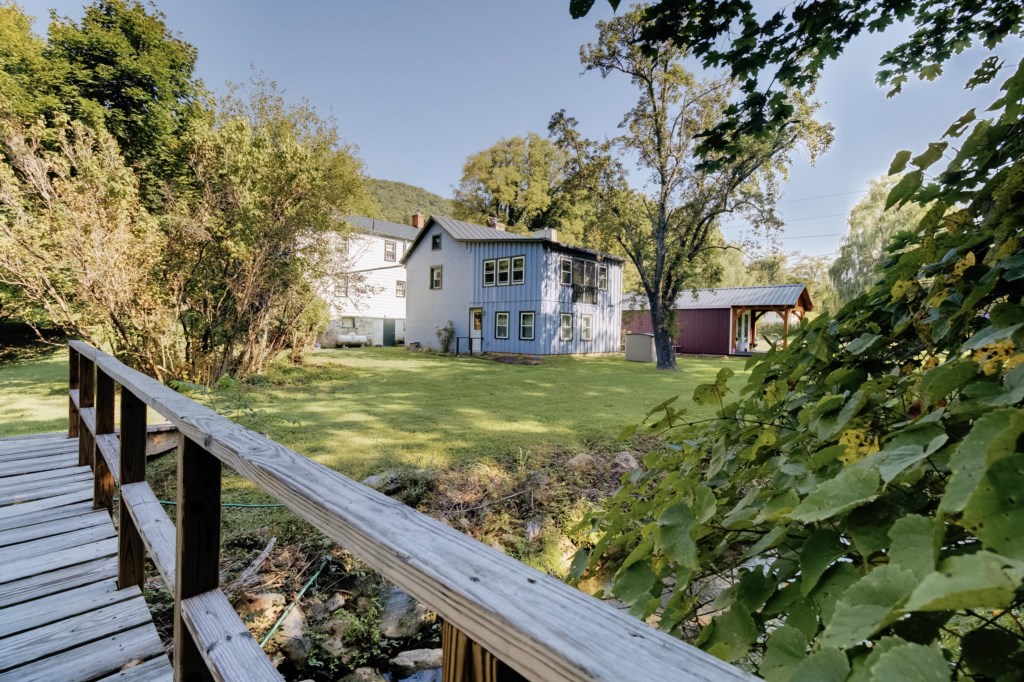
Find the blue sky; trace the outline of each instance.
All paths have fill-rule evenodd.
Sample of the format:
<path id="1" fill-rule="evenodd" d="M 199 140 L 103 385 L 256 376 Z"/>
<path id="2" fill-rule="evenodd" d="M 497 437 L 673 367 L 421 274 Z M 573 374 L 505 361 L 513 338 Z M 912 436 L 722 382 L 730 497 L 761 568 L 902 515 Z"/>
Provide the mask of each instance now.
<path id="1" fill-rule="evenodd" d="M 580 121 L 584 134 L 596 137 L 614 134 L 618 121 L 636 98 L 626 79 L 580 73 L 578 46 L 595 38 L 594 21 L 612 14 L 603 0 L 585 20 L 571 20 L 567 0 L 360 0 L 281 3 L 262 0 L 163 0 L 157 3 L 171 28 L 199 49 L 198 73 L 215 92 L 227 81 L 246 81 L 254 68 L 278 83 L 292 99 L 306 98 L 321 114 L 335 117 L 344 140 L 356 145 L 372 177 L 404 181 L 448 197 L 459 180 L 465 158 L 504 137 L 545 131 L 550 115 L 563 107 Z M 948 64 L 945 75 L 933 83 L 911 83 L 901 95 L 889 100 L 873 80 L 879 56 L 898 36 L 864 36 L 826 70 L 817 95 L 824 103 L 820 116 L 836 125 L 836 143 L 814 168 L 798 156 L 779 209 L 787 222 L 781 248 L 811 254 L 831 254 L 837 250 L 847 214 L 870 179 L 883 174 L 897 149 L 921 150 L 971 106 L 986 106 L 994 97 L 994 88 L 966 93 L 962 85 L 978 62 L 978 53 L 967 53 Z M 19 3 L 38 19 L 36 30 L 44 33 L 50 7 L 72 18 L 80 17 L 83 0 L 35 0 Z M 742 235 L 743 225 L 727 221 L 724 233 L 732 239 Z"/>

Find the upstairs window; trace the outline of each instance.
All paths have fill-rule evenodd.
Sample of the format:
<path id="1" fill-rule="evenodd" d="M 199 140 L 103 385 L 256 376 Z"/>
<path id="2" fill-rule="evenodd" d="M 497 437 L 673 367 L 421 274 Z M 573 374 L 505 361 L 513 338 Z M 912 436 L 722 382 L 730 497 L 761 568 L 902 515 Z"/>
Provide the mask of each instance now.
<path id="1" fill-rule="evenodd" d="M 508 285 L 510 281 L 510 259 L 507 258 L 497 259 L 497 284 L 500 286 Z"/>
<path id="2" fill-rule="evenodd" d="M 571 286 L 573 282 L 573 260 L 568 258 L 563 258 L 561 261 L 561 284 L 564 286 Z"/>
<path id="3" fill-rule="evenodd" d="M 406 281 L 396 281 L 396 297 L 401 298 L 406 298 Z"/>
<path id="4" fill-rule="evenodd" d="M 521 312 L 520 317 L 519 338 L 522 340 L 534 340 L 535 330 L 535 312 Z"/>
<path id="5" fill-rule="evenodd" d="M 519 256 L 511 258 L 511 278 L 512 284 L 523 284 L 525 280 L 525 256 Z"/>
<path id="6" fill-rule="evenodd" d="M 496 280 L 496 261 L 492 259 L 483 261 L 483 286 L 488 287 L 495 286 Z"/>
<path id="7" fill-rule="evenodd" d="M 442 266 L 434 266 L 430 268 L 430 289 L 438 290 L 442 288 Z"/>
<path id="8" fill-rule="evenodd" d="M 432 235 L 432 250 L 436 251 L 441 250 L 442 246 L 442 238 L 440 234 Z"/>
<path id="9" fill-rule="evenodd" d="M 598 265 L 598 288 L 601 290 L 608 290 L 608 267 L 605 265 Z"/>
<path id="10" fill-rule="evenodd" d="M 593 337 L 593 316 L 589 315 L 583 315 L 581 318 L 581 339 L 584 341 L 591 341 Z"/>
<path id="11" fill-rule="evenodd" d="M 573 337 L 573 318 L 572 314 L 566 313 L 560 314 L 560 339 L 563 341 L 571 341 Z"/>
<path id="12" fill-rule="evenodd" d="M 496 312 L 495 317 L 495 339 L 509 339 L 509 312 Z"/>
<path id="13" fill-rule="evenodd" d="M 385 240 L 384 245 L 384 257 L 385 261 L 394 262 L 396 261 L 396 249 L 397 245 L 395 241 Z"/>

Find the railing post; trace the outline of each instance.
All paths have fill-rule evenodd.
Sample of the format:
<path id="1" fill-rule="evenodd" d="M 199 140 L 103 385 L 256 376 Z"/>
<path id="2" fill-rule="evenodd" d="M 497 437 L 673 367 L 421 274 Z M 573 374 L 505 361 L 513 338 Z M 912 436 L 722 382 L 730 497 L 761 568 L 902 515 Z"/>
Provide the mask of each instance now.
<path id="1" fill-rule="evenodd" d="M 221 462 L 199 445 L 182 434 L 179 452 L 177 483 L 177 524 L 174 635 L 174 679 L 178 682 L 212 679 L 199 650 L 181 615 L 181 601 L 219 587 Z"/>
<path id="2" fill-rule="evenodd" d="M 146 405 L 129 390 L 121 387 L 120 424 L 119 479 L 121 486 L 145 481 L 147 434 L 147 414 Z M 131 585 L 144 586 L 144 565 L 145 547 L 122 494 L 119 504 L 118 562 L 118 588 L 123 589 Z"/>
<path id="3" fill-rule="evenodd" d="M 79 389 L 79 353 L 75 350 L 69 347 L 69 393 L 68 399 L 69 407 L 68 438 L 78 438 L 79 422 L 78 413 L 74 399 L 70 396 L 70 391 Z"/>
<path id="4" fill-rule="evenodd" d="M 102 369 L 96 368 L 96 436 L 104 434 L 110 434 L 114 432 L 114 381 Z M 100 451 L 95 439 L 93 445 L 94 479 L 94 509 L 106 509 L 112 512 L 113 498 L 113 477 L 106 460 Z"/>
<path id="5" fill-rule="evenodd" d="M 79 408 L 84 409 L 94 407 L 95 387 L 95 371 L 94 362 L 83 355 L 79 354 Z M 93 466 L 92 460 L 94 445 L 94 440 L 92 434 L 84 423 L 79 413 L 79 466 L 87 465 Z"/>
<path id="6" fill-rule="evenodd" d="M 492 654 L 445 620 L 442 624 L 442 682 L 528 682 L 525 678 L 502 662 Z"/>

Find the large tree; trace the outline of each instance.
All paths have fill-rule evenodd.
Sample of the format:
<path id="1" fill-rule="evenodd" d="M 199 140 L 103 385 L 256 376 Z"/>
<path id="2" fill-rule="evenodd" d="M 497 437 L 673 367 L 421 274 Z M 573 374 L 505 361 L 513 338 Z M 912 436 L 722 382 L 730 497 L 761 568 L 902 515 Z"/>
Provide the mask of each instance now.
<path id="1" fill-rule="evenodd" d="M 620 123 L 623 134 L 603 142 L 586 141 L 577 133 L 575 120 L 561 112 L 553 117 L 550 128 L 560 146 L 571 155 L 571 173 L 579 191 L 589 197 L 596 209 L 595 229 L 621 248 L 636 267 L 652 318 L 659 370 L 676 368 L 672 342 L 675 302 L 682 291 L 715 283 L 708 266 L 723 247 L 717 229 L 722 219 L 731 216 L 747 219 L 755 232 L 766 234 L 783 226 L 775 209 L 781 181 L 785 178 L 794 150 L 803 145 L 813 161 L 831 142 L 831 127 L 814 121 L 815 104 L 799 96 L 800 110 L 794 121 L 766 136 L 744 140 L 743 151 L 712 169 L 699 167 L 695 153 L 699 134 L 723 120 L 735 87 L 729 79 L 700 79 L 680 64 L 686 52 L 669 42 L 659 43 L 656 51 L 642 49 L 638 44 L 643 32 L 643 9 L 635 9 L 612 20 L 598 22 L 599 40 L 580 49 L 585 70 L 628 77 L 639 91 L 637 102 Z M 635 159 L 646 191 L 633 189 L 623 159 Z"/>
<path id="2" fill-rule="evenodd" d="M 886 200 L 890 192 L 900 179 L 899 175 L 886 177 L 871 181 L 867 194 L 853 208 L 848 218 L 849 232 L 844 238 L 837 256 L 829 270 L 830 279 L 840 302 L 845 303 L 864 292 L 875 280 L 887 246 L 898 233 L 912 231 L 927 211 L 926 207 L 913 203 L 886 210 Z"/>
<path id="3" fill-rule="evenodd" d="M 165 223 L 169 236 L 166 281 L 171 290 L 186 348 L 187 374 L 192 380 L 211 381 L 224 374 L 243 375 L 261 370 L 291 341 L 320 299 L 317 285 L 328 280 L 341 285 L 347 263 L 337 261 L 336 239 L 345 228 L 338 215 L 370 212 L 375 202 L 369 194 L 361 163 L 350 148 L 340 144 L 334 122 L 321 118 L 305 104 L 286 104 L 273 84 L 256 79 L 247 91 L 235 89 L 220 102 L 213 126 L 198 125 L 188 134 L 190 179 L 179 190 Z"/>
<path id="4" fill-rule="evenodd" d="M 64 100 L 68 115 L 103 126 L 117 141 L 126 160 L 139 177 L 142 198 L 152 209 L 161 203 L 167 179 L 180 172 L 183 150 L 179 143 L 191 119 L 202 115 L 203 87 L 194 76 L 196 49 L 171 32 L 162 13 L 135 0 L 98 0 L 86 7 L 80 22 L 52 14 L 48 40 L 49 57 L 52 62 L 65 64 L 65 81 L 78 95 Z"/>
<path id="5" fill-rule="evenodd" d="M 507 225 L 512 231 L 522 233 L 545 228 L 557 228 L 578 238 L 581 225 L 576 203 L 566 190 L 566 154 L 550 140 L 531 132 L 526 136 L 503 139 L 486 149 L 469 156 L 464 164 L 462 177 L 452 199 L 456 217 L 482 223 L 493 218 Z"/>

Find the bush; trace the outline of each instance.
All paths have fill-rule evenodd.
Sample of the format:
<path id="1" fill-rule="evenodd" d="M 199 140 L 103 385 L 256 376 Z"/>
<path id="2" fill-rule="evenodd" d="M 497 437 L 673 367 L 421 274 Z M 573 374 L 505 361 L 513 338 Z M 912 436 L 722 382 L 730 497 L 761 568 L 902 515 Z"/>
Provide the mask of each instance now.
<path id="1" fill-rule="evenodd" d="M 449 320 L 445 326 L 435 328 L 438 339 L 443 353 L 447 353 L 451 352 L 451 347 L 455 336 L 454 321 Z"/>

